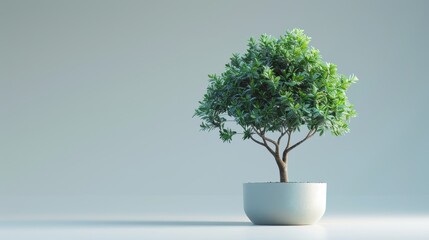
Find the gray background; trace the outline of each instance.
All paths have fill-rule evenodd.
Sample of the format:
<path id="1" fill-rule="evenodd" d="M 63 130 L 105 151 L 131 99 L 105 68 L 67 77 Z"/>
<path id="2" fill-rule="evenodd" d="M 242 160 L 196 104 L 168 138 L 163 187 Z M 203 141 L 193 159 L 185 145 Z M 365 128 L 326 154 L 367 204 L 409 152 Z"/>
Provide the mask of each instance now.
<path id="1" fill-rule="evenodd" d="M 145 213 L 158 214 L 175 209 L 203 213 L 208 209 L 223 209 L 227 212 L 240 211 L 241 186 L 243 182 L 278 181 L 277 167 L 267 151 L 258 145 L 237 138 L 230 144 L 223 144 L 215 133 L 199 132 L 199 119 L 191 118 L 207 87 L 207 74 L 222 72 L 232 53 L 244 51 L 249 37 L 265 33 L 278 36 L 288 29 L 301 28 L 313 39 L 311 45 L 318 48 L 326 61 L 336 63 L 341 73 L 358 75 L 360 81 L 351 87 L 349 94 L 350 101 L 355 104 L 359 116 L 351 121 L 351 133 L 341 137 L 326 136 L 313 138 L 295 150 L 290 157 L 290 177 L 292 181 L 328 181 L 331 211 L 341 212 L 382 209 L 386 212 L 409 211 L 415 213 L 428 212 L 429 187 L 427 178 L 429 141 L 427 95 L 428 82 L 429 30 L 428 3 L 423 1 L 105 1 L 10 1 L 0 0 L 0 202 L 0 213 L 4 216 L 24 214 L 107 213 Z"/>

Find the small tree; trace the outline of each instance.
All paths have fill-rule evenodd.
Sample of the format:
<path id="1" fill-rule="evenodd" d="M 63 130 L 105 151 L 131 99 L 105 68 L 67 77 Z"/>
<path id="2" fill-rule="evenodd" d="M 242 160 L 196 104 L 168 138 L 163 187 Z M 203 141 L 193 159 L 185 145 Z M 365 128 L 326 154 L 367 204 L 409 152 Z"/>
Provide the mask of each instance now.
<path id="1" fill-rule="evenodd" d="M 350 85 L 358 79 L 354 76 L 347 77 L 337 73 L 336 65 L 322 61 L 319 51 L 313 47 L 309 47 L 310 37 L 305 35 L 303 30 L 295 29 L 277 39 L 267 35 L 261 35 L 258 42 L 251 37 L 248 43 L 248 48 L 245 54 L 233 54 L 223 73 L 209 75 L 209 85 L 203 99 L 193 115 L 202 118 L 201 130 L 208 130 L 219 129 L 220 137 L 224 142 L 230 142 L 235 134 L 241 134 L 244 140 L 249 139 L 267 149 L 275 159 L 280 172 L 280 182 L 288 182 L 287 166 L 288 162 L 288 153 L 318 132 L 320 136 L 328 130 L 335 136 L 341 135 L 349 131 L 348 124 L 349 119 L 355 115 L 355 111 L 347 99 L 346 92 Z M 303 126 L 307 128 L 308 132 L 304 138 L 294 143 L 290 142 L 292 134 Z M 284 136 L 287 140 L 285 146 L 281 146 L 281 141 Z M 235 127 L 227 122 L 236 122 Z"/>

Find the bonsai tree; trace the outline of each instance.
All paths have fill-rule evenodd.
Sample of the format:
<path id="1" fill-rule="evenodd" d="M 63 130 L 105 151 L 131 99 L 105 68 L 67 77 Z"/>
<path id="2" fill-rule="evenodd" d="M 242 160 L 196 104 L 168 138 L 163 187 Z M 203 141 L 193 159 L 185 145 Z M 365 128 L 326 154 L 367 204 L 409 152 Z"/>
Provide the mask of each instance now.
<path id="1" fill-rule="evenodd" d="M 203 121 L 200 126 L 202 130 L 219 130 L 220 138 L 225 142 L 230 142 L 235 134 L 240 134 L 244 140 L 250 140 L 267 149 L 276 161 L 280 174 L 280 182 L 288 182 L 288 153 L 317 133 L 321 136 L 327 131 L 336 136 L 349 132 L 348 122 L 350 118 L 355 116 L 355 112 L 346 95 L 346 90 L 358 79 L 353 75 L 348 77 L 337 73 L 337 65 L 323 61 L 317 49 L 309 46 L 311 38 L 304 34 L 303 30 L 295 29 L 278 38 L 266 35 L 261 35 L 258 41 L 252 38 L 248 41 L 247 51 L 243 54 L 233 54 L 223 73 L 219 75 L 213 74 L 209 75 L 209 83 L 206 94 L 193 115 L 200 117 Z M 306 136 L 293 143 L 291 135 L 301 128 L 307 128 Z M 282 139 L 286 139 L 282 145 Z"/>

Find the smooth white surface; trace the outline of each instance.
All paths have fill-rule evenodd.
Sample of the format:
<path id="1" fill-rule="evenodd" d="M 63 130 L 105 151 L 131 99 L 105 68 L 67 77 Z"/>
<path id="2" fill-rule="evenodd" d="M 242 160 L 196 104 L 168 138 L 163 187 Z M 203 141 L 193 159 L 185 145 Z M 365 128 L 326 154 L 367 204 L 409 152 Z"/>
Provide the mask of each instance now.
<path id="1" fill-rule="evenodd" d="M 337 198 L 330 196 L 328 192 L 326 215 L 315 225 L 307 226 L 256 226 L 251 224 L 243 212 L 242 196 L 160 196 L 148 198 L 119 197 L 115 198 L 101 197 L 70 197 L 66 199 L 56 197 L 26 198 L 0 198 L 2 209 L 0 213 L 0 240 L 32 240 L 118 239 L 122 240 L 133 239 L 145 240 L 154 239 L 235 239 L 288 239 L 337 239 L 341 240 L 358 239 L 429 239 L 429 212 L 427 208 L 427 199 L 417 198 L 412 196 L 392 197 L 353 197 Z M 19 210 L 9 206 L 19 206 Z"/>
<path id="2" fill-rule="evenodd" d="M 33 239 L 55 240 L 80 239 L 188 239 L 290 239 L 390 239 L 429 239 L 429 216 L 362 216 L 334 217 L 324 218 L 317 224 L 309 226 L 261 226 L 253 225 L 243 217 L 227 216 L 223 217 L 195 216 L 185 216 L 181 217 L 154 217 L 150 218 L 118 217 L 102 218 L 80 217 L 56 219 L 9 220 L 0 222 L 0 239 L 16 240 Z"/>
<path id="3" fill-rule="evenodd" d="M 312 224 L 318 221 L 324 214 L 326 207 L 326 183 L 283 183 L 276 182 L 272 183 L 247 183 L 243 184 L 244 209 L 246 214 L 253 223 L 261 225 L 295 225 Z"/>

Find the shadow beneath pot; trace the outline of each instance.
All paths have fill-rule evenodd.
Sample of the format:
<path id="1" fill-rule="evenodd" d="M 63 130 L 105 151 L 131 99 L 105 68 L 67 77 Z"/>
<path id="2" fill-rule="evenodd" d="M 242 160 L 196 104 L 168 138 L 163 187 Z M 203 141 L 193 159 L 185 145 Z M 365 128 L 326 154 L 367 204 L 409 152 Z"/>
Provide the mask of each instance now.
<path id="1" fill-rule="evenodd" d="M 158 220 L 154 221 L 150 220 L 16 220 L 14 221 L 0 221 L 0 227 L 4 226 L 11 227 L 80 227 L 214 227 L 255 226 L 251 222 L 237 221 L 201 221 L 193 220 L 195 221 L 181 220 L 172 221 L 170 220 Z"/>

